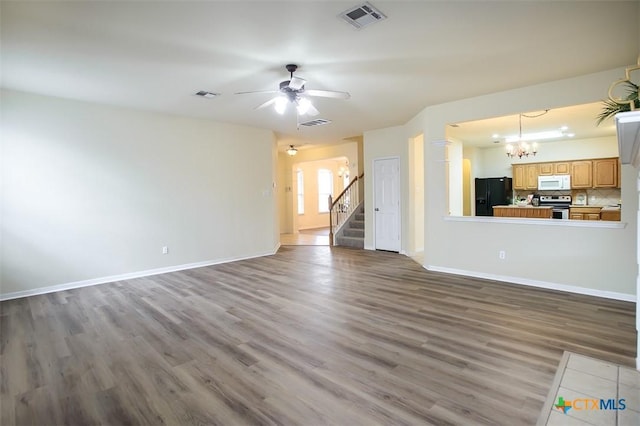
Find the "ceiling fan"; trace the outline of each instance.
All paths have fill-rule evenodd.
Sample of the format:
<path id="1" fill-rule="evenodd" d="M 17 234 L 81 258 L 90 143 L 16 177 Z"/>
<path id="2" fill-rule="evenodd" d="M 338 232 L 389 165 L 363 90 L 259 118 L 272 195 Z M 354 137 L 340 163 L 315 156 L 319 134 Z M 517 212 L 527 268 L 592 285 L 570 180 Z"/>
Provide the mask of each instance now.
<path id="1" fill-rule="evenodd" d="M 322 97 L 338 99 L 349 99 L 351 95 L 347 92 L 323 90 L 308 90 L 305 88 L 306 80 L 292 75 L 299 67 L 295 64 L 287 64 L 285 68 L 290 74 L 290 79 L 280 82 L 278 90 L 238 92 L 235 94 L 273 93 L 277 95 L 271 99 L 257 106 L 255 109 L 261 109 L 273 105 L 279 114 L 284 114 L 289 103 L 295 104 L 298 116 L 307 114 L 313 116 L 318 115 L 319 111 L 312 104 L 309 97 Z"/>

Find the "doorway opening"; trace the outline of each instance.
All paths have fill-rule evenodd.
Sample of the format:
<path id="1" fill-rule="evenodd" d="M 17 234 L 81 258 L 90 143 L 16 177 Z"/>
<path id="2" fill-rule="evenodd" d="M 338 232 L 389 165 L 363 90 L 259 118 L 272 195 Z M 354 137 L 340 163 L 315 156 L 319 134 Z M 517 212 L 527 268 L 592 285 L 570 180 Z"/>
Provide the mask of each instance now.
<path id="1" fill-rule="evenodd" d="M 329 207 L 328 203 L 329 195 L 335 196 L 343 190 L 350 174 L 348 159 L 344 156 L 330 159 L 310 161 L 295 163 L 291 166 L 291 201 L 292 228 L 290 233 L 280 233 L 280 245 L 329 245 Z"/>

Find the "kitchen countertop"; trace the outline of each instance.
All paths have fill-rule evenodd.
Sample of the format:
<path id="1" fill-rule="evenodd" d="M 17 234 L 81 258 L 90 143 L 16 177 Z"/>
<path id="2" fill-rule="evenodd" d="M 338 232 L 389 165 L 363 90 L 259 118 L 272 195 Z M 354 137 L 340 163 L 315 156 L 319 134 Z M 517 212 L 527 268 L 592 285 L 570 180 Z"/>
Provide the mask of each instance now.
<path id="1" fill-rule="evenodd" d="M 605 206 L 599 205 L 571 205 L 568 207 L 573 208 L 599 208 L 603 210 L 618 210 L 622 207 L 615 205 L 603 205 Z"/>
<path id="2" fill-rule="evenodd" d="M 492 206 L 495 208 L 522 208 L 541 209 L 551 209 L 554 207 L 548 206 L 538 206 L 528 205 L 524 206 L 512 205 L 500 205 L 496 206 Z"/>

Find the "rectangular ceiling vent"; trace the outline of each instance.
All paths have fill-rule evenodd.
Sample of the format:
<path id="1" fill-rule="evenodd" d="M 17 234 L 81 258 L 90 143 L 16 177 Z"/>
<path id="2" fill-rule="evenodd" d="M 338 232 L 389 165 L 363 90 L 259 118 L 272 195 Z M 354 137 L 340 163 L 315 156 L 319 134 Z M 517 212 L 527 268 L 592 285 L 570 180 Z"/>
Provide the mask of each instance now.
<path id="1" fill-rule="evenodd" d="M 379 21 L 386 19 L 386 16 L 369 3 L 365 2 L 342 13 L 338 16 L 340 17 L 350 24 L 359 29 Z"/>
<path id="2" fill-rule="evenodd" d="M 210 99 L 213 98 L 214 98 L 220 95 L 221 94 L 207 91 L 200 91 L 195 94 L 195 95 Z"/>
<path id="3" fill-rule="evenodd" d="M 331 121 L 330 120 L 322 119 L 317 119 L 309 121 L 301 123 L 299 125 L 311 127 L 312 126 L 316 126 L 323 125 L 331 123 Z"/>

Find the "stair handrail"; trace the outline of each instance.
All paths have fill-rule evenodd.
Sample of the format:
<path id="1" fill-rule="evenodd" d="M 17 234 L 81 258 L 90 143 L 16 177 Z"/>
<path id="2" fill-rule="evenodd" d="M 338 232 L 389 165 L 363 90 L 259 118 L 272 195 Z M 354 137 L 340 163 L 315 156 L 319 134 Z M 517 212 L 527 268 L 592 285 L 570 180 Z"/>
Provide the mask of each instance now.
<path id="1" fill-rule="evenodd" d="M 330 194 L 328 198 L 330 224 L 329 237 L 329 245 L 334 246 L 334 238 L 335 230 L 339 229 L 359 204 L 360 200 L 360 185 L 355 185 L 358 181 L 363 179 L 364 173 L 355 177 L 335 199 L 334 201 Z"/>

